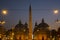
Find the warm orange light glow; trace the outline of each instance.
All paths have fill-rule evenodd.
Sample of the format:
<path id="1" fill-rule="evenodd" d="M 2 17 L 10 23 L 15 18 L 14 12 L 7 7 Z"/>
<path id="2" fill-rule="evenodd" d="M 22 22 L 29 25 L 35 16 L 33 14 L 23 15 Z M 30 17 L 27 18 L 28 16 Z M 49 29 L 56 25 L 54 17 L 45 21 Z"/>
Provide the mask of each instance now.
<path id="1" fill-rule="evenodd" d="M 55 40 L 55 38 L 51 39 L 54 40 Z"/>
<path id="2" fill-rule="evenodd" d="M 50 31 L 51 27 L 51 26 L 49 26 L 48 28 Z"/>
<path id="3" fill-rule="evenodd" d="M 2 21 L 1 24 L 5 24 L 5 21 Z"/>
<path id="4" fill-rule="evenodd" d="M 17 35 L 16 38 L 19 40 L 20 36 L 21 35 Z"/>
<path id="5" fill-rule="evenodd" d="M 24 33 L 26 31 L 24 28 Z"/>
<path id="6" fill-rule="evenodd" d="M 60 21 L 55 22 L 58 23 L 60 23 Z"/>
<path id="7" fill-rule="evenodd" d="M 33 40 L 33 36 L 32 34 L 32 38 Z"/>
<path id="8" fill-rule="evenodd" d="M 1 35 L 0 33 L 0 37 L 1 39 Z"/>
<path id="9" fill-rule="evenodd" d="M 39 31 L 38 29 L 37 31 Z"/>
<path id="10" fill-rule="evenodd" d="M 2 14 L 5 15 L 6 15 L 8 11 L 5 9 L 3 11 L 2 9 Z"/>
<path id="11" fill-rule="evenodd" d="M 12 36 L 10 39 L 13 40 Z"/>
<path id="12" fill-rule="evenodd" d="M 0 24 L 5 24 L 5 21 L 0 21 Z"/>
<path id="13" fill-rule="evenodd" d="M 26 36 L 26 39 L 28 39 L 28 36 Z"/>
<path id="14" fill-rule="evenodd" d="M 1 25 L 1 20 L 0 23 Z"/>
<path id="15" fill-rule="evenodd" d="M 58 14 L 59 10 L 54 10 L 54 12 L 53 10 L 54 14 Z"/>
<path id="16" fill-rule="evenodd" d="M 14 33 L 11 34 L 14 35 Z"/>

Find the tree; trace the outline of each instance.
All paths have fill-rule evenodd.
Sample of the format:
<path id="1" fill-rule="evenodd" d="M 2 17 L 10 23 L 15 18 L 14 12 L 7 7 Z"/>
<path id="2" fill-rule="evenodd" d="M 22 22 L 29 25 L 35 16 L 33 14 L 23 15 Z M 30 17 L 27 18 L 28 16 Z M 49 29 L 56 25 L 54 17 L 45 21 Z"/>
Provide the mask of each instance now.
<path id="1" fill-rule="evenodd" d="M 52 29 L 54 30 L 51 30 L 51 32 L 52 38 L 57 36 L 57 34 L 56 30 Z"/>
<path id="2" fill-rule="evenodd" d="M 58 33 L 60 36 L 60 26 L 58 29 Z"/>

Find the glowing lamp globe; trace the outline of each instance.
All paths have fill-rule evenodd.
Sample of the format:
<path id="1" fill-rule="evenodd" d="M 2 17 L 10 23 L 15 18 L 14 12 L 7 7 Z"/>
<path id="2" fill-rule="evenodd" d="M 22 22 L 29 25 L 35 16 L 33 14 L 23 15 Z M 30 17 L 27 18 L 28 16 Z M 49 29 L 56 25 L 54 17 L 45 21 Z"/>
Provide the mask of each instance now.
<path id="1" fill-rule="evenodd" d="M 54 10 L 54 14 L 58 14 L 59 11 L 58 10 Z"/>
<path id="2" fill-rule="evenodd" d="M 5 9 L 3 9 L 2 12 L 3 15 L 6 15 L 8 11 Z"/>

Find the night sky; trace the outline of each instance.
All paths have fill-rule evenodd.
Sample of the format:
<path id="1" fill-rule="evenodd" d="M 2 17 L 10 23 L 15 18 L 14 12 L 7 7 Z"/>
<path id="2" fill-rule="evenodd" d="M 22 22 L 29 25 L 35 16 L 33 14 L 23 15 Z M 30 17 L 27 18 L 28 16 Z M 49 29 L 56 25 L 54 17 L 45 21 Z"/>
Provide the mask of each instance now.
<path id="1" fill-rule="evenodd" d="M 29 5 L 31 4 L 32 9 L 32 13 L 33 23 L 33 27 L 36 21 L 38 24 L 41 23 L 42 18 L 44 18 L 45 22 L 48 24 L 50 24 L 48 25 L 52 28 L 50 29 L 57 29 L 59 25 L 60 24 L 55 23 L 55 22 L 57 18 L 60 19 L 60 0 L 0 0 L 0 15 L 1 17 L 1 10 L 3 9 L 7 9 L 8 10 L 8 14 L 6 15 L 4 15 L 4 20 L 6 21 L 5 26 L 8 30 L 9 29 L 14 26 L 19 22 L 20 19 L 24 25 L 25 22 L 29 23 L 28 22 L 28 20 L 29 16 L 28 18 L 29 14 L 28 16 L 29 12 Z M 54 14 L 53 11 L 54 9 L 58 9 L 59 11 L 59 13 L 58 14 Z M 2 18 L 0 17 L 0 21 Z"/>

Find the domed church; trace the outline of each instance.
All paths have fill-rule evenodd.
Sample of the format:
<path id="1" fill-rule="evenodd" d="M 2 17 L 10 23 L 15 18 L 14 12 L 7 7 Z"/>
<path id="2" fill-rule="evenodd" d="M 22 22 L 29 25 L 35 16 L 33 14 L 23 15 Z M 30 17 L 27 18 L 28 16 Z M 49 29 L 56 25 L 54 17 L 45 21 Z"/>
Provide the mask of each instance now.
<path id="1" fill-rule="evenodd" d="M 42 22 L 39 24 L 38 25 L 36 21 L 35 26 L 33 33 L 34 37 L 34 40 L 48 40 L 49 36 L 49 26 L 46 22 L 45 24 L 43 17 L 42 19 Z"/>
<path id="2" fill-rule="evenodd" d="M 22 25 L 21 21 L 19 21 L 19 25 L 18 23 L 15 27 L 15 34 L 16 40 L 27 40 L 28 38 L 28 34 L 29 30 L 28 32 L 29 28 L 28 30 L 28 24 L 27 23 L 23 24 Z"/>

